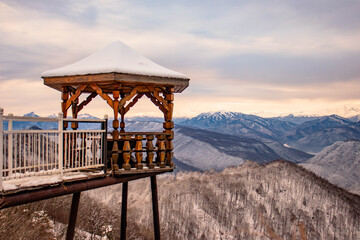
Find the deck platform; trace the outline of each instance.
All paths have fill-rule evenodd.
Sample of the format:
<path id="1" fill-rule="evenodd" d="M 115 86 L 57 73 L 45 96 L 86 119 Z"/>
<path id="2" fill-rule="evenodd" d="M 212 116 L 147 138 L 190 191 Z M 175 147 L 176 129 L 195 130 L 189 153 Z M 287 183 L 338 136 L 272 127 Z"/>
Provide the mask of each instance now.
<path id="1" fill-rule="evenodd" d="M 65 173 L 61 179 L 61 175 L 51 175 L 37 176 L 6 181 L 5 185 L 10 187 L 1 192 L 0 193 L 0 209 L 2 209 L 14 206 L 51 198 L 80 192 L 88 190 L 111 185 L 154 176 L 165 173 L 171 172 L 175 169 L 170 167 L 162 168 L 157 167 L 154 169 L 146 169 L 139 170 L 135 169 L 127 170 L 117 170 L 113 176 L 111 172 L 104 173 L 103 171 L 93 172 L 77 172 Z M 14 188 L 12 188 L 6 184 L 12 184 Z"/>
<path id="2" fill-rule="evenodd" d="M 115 171 L 113 175 L 111 171 L 109 171 L 106 174 L 103 170 L 85 171 L 70 172 L 64 173 L 62 177 L 60 174 L 52 175 L 33 176 L 25 178 L 21 178 L 9 180 L 3 182 L 4 190 L 0 192 L 0 196 L 4 196 L 11 195 L 26 191 L 29 192 L 36 190 L 42 189 L 46 189 L 60 185 L 66 187 L 67 184 L 77 182 L 83 182 L 94 179 L 99 178 L 105 178 L 111 176 L 117 178 L 125 177 L 131 175 L 139 175 L 140 179 L 142 174 L 156 174 L 154 175 L 171 172 L 175 169 L 167 166 L 164 168 L 156 167 L 152 169 L 145 167 L 141 169 L 132 168 L 131 170 L 126 170 L 122 169 Z"/>

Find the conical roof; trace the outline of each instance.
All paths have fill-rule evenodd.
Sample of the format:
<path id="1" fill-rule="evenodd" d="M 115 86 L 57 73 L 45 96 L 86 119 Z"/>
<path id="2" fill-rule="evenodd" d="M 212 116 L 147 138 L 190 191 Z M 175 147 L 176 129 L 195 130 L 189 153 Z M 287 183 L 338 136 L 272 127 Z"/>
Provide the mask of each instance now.
<path id="1" fill-rule="evenodd" d="M 40 76 L 45 79 L 44 83 L 59 90 L 59 86 L 55 87 L 54 82 L 50 79 L 56 79 L 56 83 L 61 83 L 61 79 L 68 77 L 78 76 L 78 80 L 82 76 L 96 75 L 101 76 L 107 76 L 103 80 L 109 83 L 109 74 L 117 74 L 112 80 L 119 82 L 126 81 L 128 80 L 134 82 L 134 77 L 139 76 L 139 78 L 135 81 L 143 83 L 156 83 L 176 86 L 181 84 L 181 88 L 176 92 L 180 92 L 188 86 L 189 78 L 185 75 L 161 66 L 148 59 L 136 51 L 120 41 L 117 41 L 81 60 L 72 64 L 59 68 L 44 72 Z M 63 83 L 74 83 L 76 82 L 75 78 L 68 79 Z M 98 77 L 96 81 L 101 81 L 101 77 Z M 131 78 L 127 78 L 126 76 L 131 76 Z M 83 83 L 83 77 L 81 82 Z M 119 76 L 120 73 L 121 79 Z"/>
<path id="2" fill-rule="evenodd" d="M 117 41 L 81 60 L 72 64 L 59 68 L 45 72 L 40 75 L 43 77 L 47 77 L 81 75 L 105 73 L 114 73 L 112 72 L 149 76 L 153 76 L 173 78 L 188 79 L 188 77 L 183 74 L 179 73 L 156 64 L 125 44 L 120 41 Z"/>

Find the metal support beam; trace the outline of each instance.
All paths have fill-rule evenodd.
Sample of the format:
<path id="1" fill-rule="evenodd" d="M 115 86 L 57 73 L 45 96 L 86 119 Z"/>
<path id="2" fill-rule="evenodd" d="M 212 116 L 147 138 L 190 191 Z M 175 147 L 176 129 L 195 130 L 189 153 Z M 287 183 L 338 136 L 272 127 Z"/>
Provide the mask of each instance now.
<path id="1" fill-rule="evenodd" d="M 80 196 L 81 192 L 76 192 L 78 193 L 74 193 L 73 196 L 72 201 L 70 214 L 69 219 L 68 227 L 66 236 L 66 240 L 72 240 L 74 237 L 76 222 L 76 221 L 78 210 L 80 200 Z"/>
<path id="2" fill-rule="evenodd" d="M 100 178 L 82 181 L 76 182 L 66 183 L 62 185 L 37 190 L 27 191 L 5 195 L 1 195 L 0 200 L 0 209 L 2 209 L 14 206 L 33 202 L 74 193 L 88 190 L 130 181 L 160 174 L 161 173 L 141 173 L 143 174 L 121 175 L 123 176 L 113 177 L 109 176 Z"/>
<path id="3" fill-rule="evenodd" d="M 160 240 L 160 229 L 159 212 L 158 201 L 157 186 L 156 175 L 150 177 L 151 179 L 152 200 L 153 210 L 153 214 L 154 230 L 154 234 L 155 240 Z"/>
<path id="4" fill-rule="evenodd" d="M 128 191 L 128 182 L 124 182 L 123 184 L 122 193 L 122 204 L 121 221 L 121 240 L 126 240 L 126 236 L 127 220 L 127 209 Z"/>

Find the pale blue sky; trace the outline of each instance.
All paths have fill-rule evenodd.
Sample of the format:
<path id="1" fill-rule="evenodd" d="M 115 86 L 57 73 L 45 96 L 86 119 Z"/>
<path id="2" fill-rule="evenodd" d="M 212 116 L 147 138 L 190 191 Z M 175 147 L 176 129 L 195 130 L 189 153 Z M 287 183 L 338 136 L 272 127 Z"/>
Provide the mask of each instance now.
<path id="1" fill-rule="evenodd" d="M 99 1 L 4 1 L 0 1 L 0 104 L 7 113 L 23 114 L 30 111 L 35 111 L 44 116 L 60 111 L 60 96 L 58 92 L 42 85 L 41 72 L 72 63 L 115 41 L 120 40 L 152 60 L 166 67 L 185 74 L 191 78 L 190 87 L 183 93 L 176 96 L 175 116 L 192 116 L 201 112 L 221 110 L 228 110 L 249 113 L 266 113 L 281 114 L 294 112 L 315 113 L 335 112 L 343 106 L 360 106 L 360 1 L 317 0 L 309 1 L 281 0 L 267 1 Z M 98 100 L 83 111 L 100 116 L 109 111 L 104 103 Z M 144 101 L 129 114 L 160 115 Z"/>

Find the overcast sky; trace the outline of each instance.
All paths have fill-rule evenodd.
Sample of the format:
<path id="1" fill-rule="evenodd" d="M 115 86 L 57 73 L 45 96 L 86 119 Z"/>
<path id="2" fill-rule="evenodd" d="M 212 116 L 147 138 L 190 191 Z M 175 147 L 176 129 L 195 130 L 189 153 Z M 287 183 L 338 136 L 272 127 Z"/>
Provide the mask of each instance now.
<path id="1" fill-rule="evenodd" d="M 33 1 L 19 0 L 0 1 L 0 107 L 4 108 L 6 114 L 10 112 L 20 115 L 32 111 L 44 116 L 60 112 L 60 93 L 44 85 L 39 75 L 45 71 L 64 66 L 79 60 L 115 41 L 120 40 L 160 65 L 185 74 L 190 77 L 190 86 L 183 93 L 175 95 L 175 116 L 193 116 L 202 112 L 222 110 L 261 114 L 265 116 L 289 113 L 323 114 L 328 113 L 345 114 L 343 107 L 360 109 L 360 0 L 321 0 L 205 1 L 110 1 L 106 0 L 62 1 L 37 0 Z M 145 98 L 130 111 L 129 115 L 160 115 L 159 111 Z M 99 116 L 112 112 L 100 98 L 90 104 L 82 111 Z"/>

